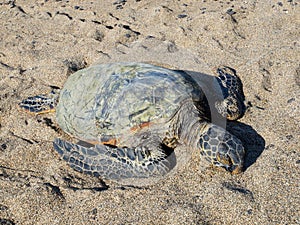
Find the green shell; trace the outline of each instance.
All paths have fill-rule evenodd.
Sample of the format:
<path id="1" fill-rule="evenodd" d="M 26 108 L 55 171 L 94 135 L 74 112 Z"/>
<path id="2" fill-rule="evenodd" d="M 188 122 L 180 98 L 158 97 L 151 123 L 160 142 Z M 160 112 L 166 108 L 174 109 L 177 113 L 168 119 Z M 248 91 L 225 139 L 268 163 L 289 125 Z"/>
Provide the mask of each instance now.
<path id="1" fill-rule="evenodd" d="M 97 141 L 101 135 L 117 135 L 126 133 L 132 128 L 148 122 L 159 123 L 167 123 L 180 107 L 183 101 L 192 97 L 196 103 L 202 95 L 202 91 L 192 79 L 189 75 L 182 71 L 176 71 L 163 68 L 148 64 L 138 63 L 114 63 L 93 66 L 76 72 L 69 77 L 64 86 L 60 94 L 59 102 L 57 108 L 57 120 L 61 128 L 66 132 L 83 140 Z"/>

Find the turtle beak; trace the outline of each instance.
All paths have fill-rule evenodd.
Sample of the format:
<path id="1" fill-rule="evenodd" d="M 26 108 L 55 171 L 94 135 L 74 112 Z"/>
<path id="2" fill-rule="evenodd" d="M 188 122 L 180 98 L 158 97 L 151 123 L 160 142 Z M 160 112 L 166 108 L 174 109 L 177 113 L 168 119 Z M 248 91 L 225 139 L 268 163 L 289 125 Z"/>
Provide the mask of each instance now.
<path id="1" fill-rule="evenodd" d="M 231 173 L 232 174 L 238 174 L 242 172 L 243 171 L 243 167 L 242 164 L 244 163 L 238 161 L 235 155 L 232 155 L 231 157 L 227 155 L 223 155 L 219 153 L 217 153 L 217 159 L 220 164 L 221 162 L 221 166 Z"/>
<path id="2" fill-rule="evenodd" d="M 235 165 L 233 165 L 227 170 L 231 172 L 231 174 L 238 174 L 242 172 L 243 172 L 243 168 L 241 166 Z"/>

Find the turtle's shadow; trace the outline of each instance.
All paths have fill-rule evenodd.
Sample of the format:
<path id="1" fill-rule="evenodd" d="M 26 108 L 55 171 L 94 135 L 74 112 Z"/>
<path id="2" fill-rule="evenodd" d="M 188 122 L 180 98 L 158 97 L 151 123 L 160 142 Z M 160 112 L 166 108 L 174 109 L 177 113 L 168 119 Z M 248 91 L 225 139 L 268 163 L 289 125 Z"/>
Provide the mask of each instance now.
<path id="1" fill-rule="evenodd" d="M 260 135 L 249 125 L 236 121 L 229 121 L 231 122 L 227 122 L 227 130 L 241 140 L 246 151 L 244 167 L 244 170 L 246 170 L 253 164 L 254 164 L 265 148 L 265 142 L 264 138 Z"/>

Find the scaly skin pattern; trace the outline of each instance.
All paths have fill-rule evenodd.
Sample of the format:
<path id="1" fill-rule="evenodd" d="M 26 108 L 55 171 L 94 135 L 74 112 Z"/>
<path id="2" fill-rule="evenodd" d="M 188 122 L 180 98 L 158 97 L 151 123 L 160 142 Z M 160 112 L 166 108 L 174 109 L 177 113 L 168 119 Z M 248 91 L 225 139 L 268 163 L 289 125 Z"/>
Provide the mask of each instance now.
<path id="1" fill-rule="evenodd" d="M 133 178 L 145 178 L 165 176 L 176 165 L 176 158 L 172 151 L 179 145 L 185 146 L 189 149 L 198 149 L 203 157 L 216 166 L 222 167 L 233 173 L 240 173 L 243 167 L 245 151 L 240 140 L 222 128 L 210 122 L 211 105 L 215 107 L 215 111 L 225 118 L 232 120 L 240 118 L 245 112 L 244 97 L 241 81 L 236 75 L 234 70 L 228 67 L 218 68 L 219 77 L 212 78 L 214 84 L 210 86 L 221 89 L 222 96 L 217 97 L 215 102 L 208 102 L 203 90 L 207 80 L 201 78 L 197 81 L 192 78 L 188 72 L 171 70 L 153 65 L 141 63 L 116 63 L 112 64 L 102 64 L 78 71 L 69 77 L 61 91 L 59 96 L 56 115 L 58 123 L 63 131 L 81 140 L 95 144 L 92 148 L 68 142 L 58 138 L 54 142 L 54 148 L 71 167 L 78 171 L 118 181 Z M 20 103 L 21 108 L 41 114 L 40 105 L 49 102 L 50 107 L 54 107 L 57 100 L 51 95 L 40 101 L 40 96 L 30 97 Z"/>
<path id="2" fill-rule="evenodd" d="M 29 98 L 23 100 L 19 105 L 21 108 L 30 113 L 37 114 L 41 114 L 50 112 L 54 112 L 56 107 L 59 96 L 59 89 L 52 89 L 52 91 L 47 95 L 39 95 L 31 97 L 27 97 Z"/>
<path id="3" fill-rule="evenodd" d="M 155 176 L 162 176 L 169 172 L 172 167 L 171 162 L 167 160 L 167 156 L 159 146 L 153 146 L 153 149 L 147 148 L 151 146 L 143 146 L 131 148 L 125 147 L 120 148 L 118 147 L 112 147 L 104 145 L 97 145 L 93 148 L 88 148 L 55 138 L 54 145 L 55 150 L 62 156 L 62 158 L 69 163 L 71 167 L 80 172 L 84 172 L 95 176 L 99 176 L 110 179 L 117 180 L 128 178 L 145 178 Z"/>

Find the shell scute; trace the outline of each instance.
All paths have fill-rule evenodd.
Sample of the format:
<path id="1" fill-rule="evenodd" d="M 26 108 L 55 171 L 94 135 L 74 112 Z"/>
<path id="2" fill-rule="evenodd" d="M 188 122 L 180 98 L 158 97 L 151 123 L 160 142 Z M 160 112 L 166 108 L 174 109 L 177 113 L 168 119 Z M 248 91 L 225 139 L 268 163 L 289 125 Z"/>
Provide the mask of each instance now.
<path id="1" fill-rule="evenodd" d="M 187 74 L 179 71 L 175 71 L 147 64 L 137 63 L 115 63 L 113 64 L 98 65 L 77 72 L 70 76 L 61 92 L 57 112 L 57 120 L 62 129 L 68 133 L 86 140 L 93 140 L 98 139 L 102 135 L 118 135 L 142 124 L 152 122 L 166 123 L 175 113 L 185 99 L 198 95 L 201 90 L 190 79 Z"/>

